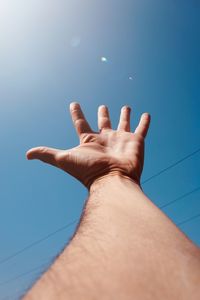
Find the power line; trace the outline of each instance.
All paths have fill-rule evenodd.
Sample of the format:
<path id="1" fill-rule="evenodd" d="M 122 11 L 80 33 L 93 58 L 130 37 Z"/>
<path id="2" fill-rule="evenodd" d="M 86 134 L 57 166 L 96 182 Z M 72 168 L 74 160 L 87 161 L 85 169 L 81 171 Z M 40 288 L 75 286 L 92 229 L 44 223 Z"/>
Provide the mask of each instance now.
<path id="1" fill-rule="evenodd" d="M 2 263 L 14 257 L 30 248 L 39 243 L 47 239 L 57 233 L 67 228 L 76 222 L 78 221 L 76 220 L 64 226 L 49 234 L 43 238 L 25 247 L 21 250 L 6 258 L 0 262 L 1 263 Z M 25 277 L 32 273 L 41 269 L 42 268 L 46 267 L 46 263 L 48 262 L 49 263 L 49 258 L 48 261 L 36 267 L 18 275 L 5 281 L 1 282 L 0 281 L 0 286 L 6 285 L 7 284 L 13 281 L 20 279 L 21 277 Z M 200 189 L 200 187 L 197 187 L 197 188 L 173 200 L 162 206 L 163 207 L 169 205 L 174 202 L 187 196 L 188 196 L 193 193 Z M 176 224 L 178 226 L 189 222 L 195 219 L 200 217 L 200 213 L 196 215 L 192 216 Z M 56 257 L 54 256 L 50 258 L 50 259 L 54 259 Z"/>
<path id="2" fill-rule="evenodd" d="M 161 208 L 161 209 L 166 207 L 174 203 L 179 200 L 184 198 L 194 193 L 199 190 L 200 190 L 200 186 L 196 188 L 191 191 L 184 194 L 165 204 L 161 206 L 158 207 Z"/>
<path id="3" fill-rule="evenodd" d="M 199 151 L 200 153 L 200 148 L 197 149 L 197 150 L 189 154 L 182 158 L 183 159 L 178 160 L 172 164 L 151 176 L 142 182 L 142 184 L 144 184 L 149 181 L 165 172 L 170 169 L 179 164 L 185 160 L 198 153 Z"/>
<path id="4" fill-rule="evenodd" d="M 53 232 L 38 240 L 37 240 L 30 244 L 26 246 L 20 250 L 5 258 L 1 260 L 0 261 L 0 265 L 6 262 L 19 255 L 27 250 L 44 241 L 48 239 L 59 232 L 63 231 L 64 230 L 75 223 L 78 222 L 78 219 L 77 219 L 62 227 Z M 179 164 L 185 160 L 199 152 L 200 152 L 200 148 L 195 151 L 191 153 L 179 160 L 155 174 L 143 181 L 142 184 L 143 184 L 162 174 L 163 173 L 168 170 Z M 171 203 L 178 200 L 179 199 L 175 199 L 170 202 Z M 185 197 L 185 195 L 184 195 L 180 197 Z"/>
<path id="5" fill-rule="evenodd" d="M 59 232 L 60 232 L 66 229 L 78 221 L 78 219 L 71 222 L 64 226 L 59 228 L 53 232 L 38 240 L 37 240 L 18 251 L 0 261 L 0 264 L 2 264 L 21 254 L 22 253 L 31 248 L 48 239 Z M 172 164 L 151 176 L 142 182 L 142 184 L 144 184 L 149 181 L 160 175 L 170 169 L 181 163 L 187 159 L 200 152 L 200 148 L 197 149 L 197 150 L 191 153 L 179 160 L 178 160 Z M 15 277 L 3 282 L 0 282 L 0 286 L 3 285 L 7 284 L 20 278 L 28 275 L 40 269 L 46 265 L 44 264 L 41 265 L 36 267 L 24 273 L 20 274 Z M 200 189 L 200 187 L 197 187 L 197 188 L 165 204 L 159 207 L 162 208 L 166 207 L 179 200 L 184 198 L 197 191 Z M 178 226 L 189 222 L 199 217 L 200 217 L 200 214 L 197 214 L 176 224 Z"/>
<path id="6" fill-rule="evenodd" d="M 6 285 L 7 284 L 13 281 L 20 279 L 21 277 L 25 277 L 30 274 L 35 272 L 36 271 L 40 270 L 42 268 L 46 267 L 46 264 L 50 262 L 48 261 L 55 258 L 55 256 L 53 256 L 49 259 L 44 261 L 46 261 L 46 263 L 41 264 L 38 266 L 29 270 L 14 277 L 2 282 L 0 282 L 0 286 Z M 197 218 L 200 217 L 200 214 L 198 214 L 196 215 L 191 217 L 176 224 L 177 226 L 180 225 L 184 224 Z"/>
<path id="7" fill-rule="evenodd" d="M 44 268 L 47 267 L 47 264 L 54 259 L 55 259 L 55 256 L 51 256 L 53 257 L 49 257 L 49 259 L 45 259 L 43 263 L 38 266 L 31 269 L 23 273 L 19 274 L 14 277 L 4 281 L 0 282 L 0 286 L 3 286 L 19 279 L 23 277 L 25 277 L 39 270 L 41 270 L 43 273 Z M 12 299 L 10 298 L 16 296 L 16 293 L 11 296 L 11 295 L 4 296 L 6 297 L 1 300 L 6 299 Z M 20 296 L 24 293 L 24 289 L 22 290 L 18 290 Z M 41 269 L 42 267 L 42 271 Z M 44 263 L 45 262 L 47 263 Z M 21 297 L 20 298 L 21 300 Z"/>
<path id="8" fill-rule="evenodd" d="M 3 286 L 19 279 L 23 277 L 25 277 L 40 270 L 43 272 L 44 268 L 48 266 L 46 265 L 50 263 L 48 262 L 55 258 L 55 256 L 53 256 L 48 259 L 47 261 L 47 259 L 43 260 L 47 262 L 46 263 L 40 264 L 40 265 L 25 272 L 15 276 L 15 277 L 9 279 L 2 282 L 0 282 L 0 286 Z M 4 300 L 9 299 L 11 298 L 11 295 L 8 295 L 2 299 L 6 299 Z M 19 292 L 20 295 L 20 297 L 23 292 L 24 294 L 24 289 Z M 12 297 L 16 296 L 16 293 L 12 295 Z"/>
<path id="9" fill-rule="evenodd" d="M 195 215 L 178 223 L 176 225 L 180 226 L 181 225 L 189 222 L 199 217 L 200 217 L 200 214 L 196 214 L 198 215 Z"/>
<path id="10" fill-rule="evenodd" d="M 48 239 L 59 232 L 60 232 L 66 229 L 78 221 L 78 219 L 75 220 L 69 223 L 64 226 L 59 228 L 53 232 L 52 232 L 48 234 L 42 238 L 37 240 L 26 246 L 18 251 L 14 253 L 9 256 L 8 256 L 0 261 L 0 264 L 2 264 L 21 254 L 22 253 L 31 248 Z"/>
<path id="11" fill-rule="evenodd" d="M 0 286 L 6 285 L 7 284 L 20 278 L 28 275 L 32 273 L 41 269 L 42 268 L 46 267 L 47 262 L 49 265 L 49 259 L 48 261 L 46 260 L 45 259 L 46 263 L 44 263 L 34 268 L 29 270 L 14 277 L 2 282 L 0 282 Z M 51 257 L 54 258 L 56 257 Z"/>
<path id="12" fill-rule="evenodd" d="M 7 295 L 3 298 L 0 300 L 12 300 L 10 299 L 14 300 L 18 300 L 23 298 L 21 297 L 24 296 L 24 290 L 22 290 L 18 292 L 18 294 L 16 294 L 16 293 Z"/>

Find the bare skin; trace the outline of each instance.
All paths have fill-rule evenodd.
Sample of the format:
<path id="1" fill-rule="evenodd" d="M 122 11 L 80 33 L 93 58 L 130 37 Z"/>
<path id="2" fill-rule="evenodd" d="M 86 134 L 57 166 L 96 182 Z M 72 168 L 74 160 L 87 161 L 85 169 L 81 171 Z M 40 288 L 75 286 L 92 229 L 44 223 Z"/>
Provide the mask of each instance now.
<path id="1" fill-rule="evenodd" d="M 50 268 L 25 296 L 24 300 L 32 300 L 101 299 L 135 299 L 140 300 L 167 299 L 171 300 L 200 299 L 200 251 L 145 195 L 140 186 L 140 181 L 144 160 L 144 140 L 150 124 L 150 116 L 146 113 L 142 115 L 139 123 L 134 132 L 130 132 L 130 107 L 122 107 L 118 129 L 115 131 L 111 129 L 111 124 L 107 107 L 100 106 L 98 112 L 98 119 L 99 133 L 93 132 L 85 118 L 78 103 L 71 103 L 70 109 L 74 125 L 80 138 L 80 145 L 70 150 L 61 150 L 44 147 L 33 148 L 27 152 L 27 159 L 38 159 L 62 169 L 82 182 L 89 189 L 89 196 L 83 214 L 81 222 L 71 242 Z"/>

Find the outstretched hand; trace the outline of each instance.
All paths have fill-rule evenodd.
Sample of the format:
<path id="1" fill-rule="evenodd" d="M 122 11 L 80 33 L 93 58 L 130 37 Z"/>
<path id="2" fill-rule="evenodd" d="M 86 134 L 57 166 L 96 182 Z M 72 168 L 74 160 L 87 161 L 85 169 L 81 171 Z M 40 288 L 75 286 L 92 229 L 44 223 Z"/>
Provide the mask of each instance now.
<path id="1" fill-rule="evenodd" d="M 100 106 L 98 110 L 98 122 L 99 132 L 94 132 L 90 127 L 78 103 L 71 103 L 70 110 L 73 122 L 80 139 L 80 145 L 69 150 L 62 150 L 45 147 L 38 147 L 30 149 L 27 153 L 27 159 L 39 159 L 44 162 L 55 166 L 62 169 L 76 178 L 84 184 L 89 189 L 93 182 L 105 176 L 112 176 L 113 174 L 117 174 L 121 176 L 125 176 L 130 178 L 139 184 L 144 162 L 144 140 L 148 130 L 150 122 L 150 115 L 147 113 L 142 114 L 140 121 L 134 132 L 130 132 L 130 108 L 126 106 L 122 107 L 120 118 L 117 130 L 112 130 L 108 109 L 106 106 Z"/>

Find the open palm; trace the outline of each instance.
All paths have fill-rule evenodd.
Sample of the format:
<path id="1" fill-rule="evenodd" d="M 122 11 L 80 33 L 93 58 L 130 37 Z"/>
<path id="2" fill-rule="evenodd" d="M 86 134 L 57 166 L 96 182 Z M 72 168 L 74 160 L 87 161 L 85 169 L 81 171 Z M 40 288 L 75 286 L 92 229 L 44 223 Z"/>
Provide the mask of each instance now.
<path id="1" fill-rule="evenodd" d="M 104 176 L 118 174 L 122 176 L 126 176 L 139 183 L 143 167 L 144 159 L 144 139 L 148 130 L 150 122 L 150 115 L 147 113 L 142 114 L 139 124 L 133 133 L 130 130 L 130 108 L 126 106 L 122 107 L 119 123 L 117 130 L 112 130 L 108 110 L 106 106 L 100 106 L 98 110 L 98 125 L 100 132 L 93 132 L 84 116 L 80 106 L 78 103 L 71 103 L 70 110 L 73 122 L 80 139 L 80 145 L 69 150 L 62 150 L 45 147 L 38 147 L 30 149 L 27 153 L 27 159 L 38 159 L 62 169 L 79 180 L 89 189 L 93 182 Z"/>

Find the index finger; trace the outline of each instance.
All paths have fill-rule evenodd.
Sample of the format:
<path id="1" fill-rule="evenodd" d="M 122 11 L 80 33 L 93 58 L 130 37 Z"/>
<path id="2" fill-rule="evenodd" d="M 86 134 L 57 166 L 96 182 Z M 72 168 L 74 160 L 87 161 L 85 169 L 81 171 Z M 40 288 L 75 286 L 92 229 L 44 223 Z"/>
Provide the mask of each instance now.
<path id="1" fill-rule="evenodd" d="M 73 101 L 70 105 L 70 111 L 73 122 L 78 135 L 80 136 L 83 133 L 91 133 L 93 132 L 88 123 L 83 113 L 79 104 L 80 103 L 74 102 Z"/>

